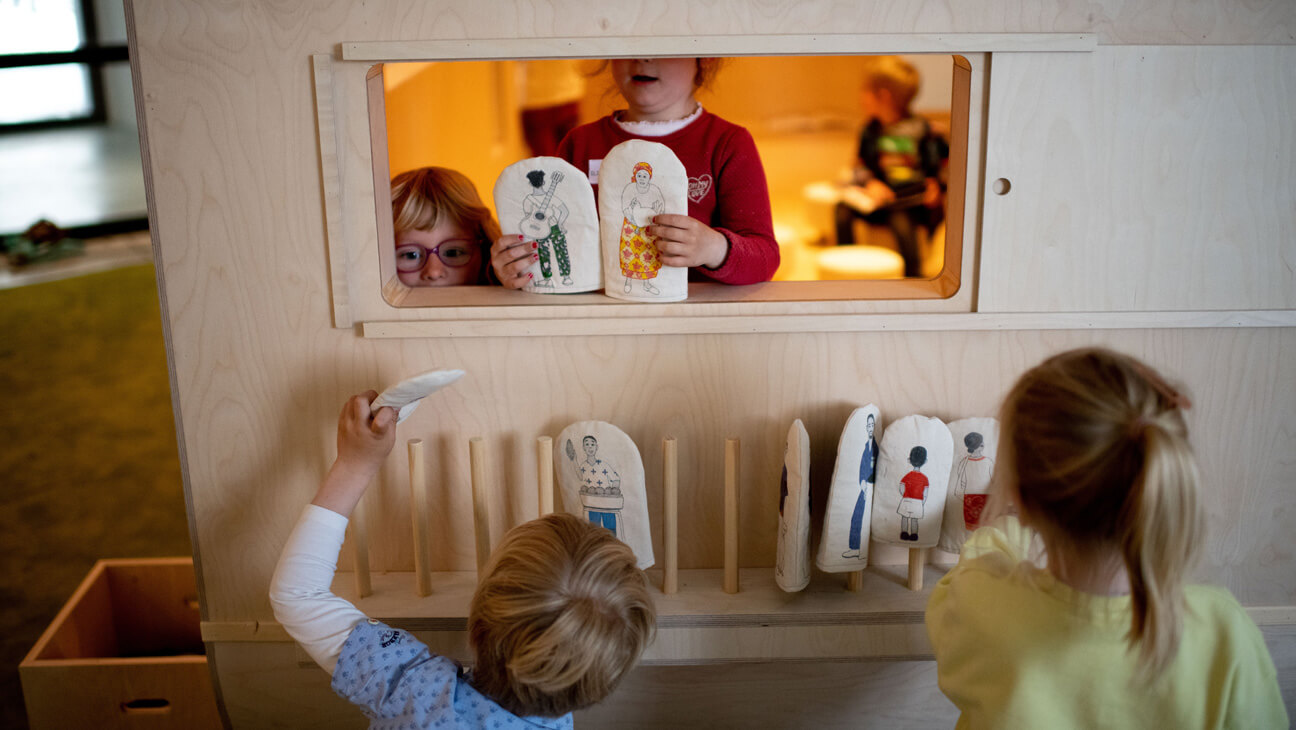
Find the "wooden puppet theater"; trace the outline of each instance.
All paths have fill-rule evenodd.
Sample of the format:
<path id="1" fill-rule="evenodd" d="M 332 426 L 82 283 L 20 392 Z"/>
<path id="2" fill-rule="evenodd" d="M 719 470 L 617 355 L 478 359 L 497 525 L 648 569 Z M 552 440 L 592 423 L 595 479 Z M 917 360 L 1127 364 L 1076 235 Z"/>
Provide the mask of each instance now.
<path id="1" fill-rule="evenodd" d="M 400 424 L 397 447 L 354 518 L 334 589 L 370 615 L 411 630 L 438 652 L 468 660 L 465 621 L 481 544 L 539 513 L 546 454 L 536 443 L 583 419 L 615 424 L 642 453 L 652 553 L 678 567 L 668 593 L 660 567 L 649 571 L 658 603 L 658 632 L 641 665 L 607 702 L 576 715 L 578 727 L 767 727 L 952 726 L 957 713 L 940 692 L 922 617 L 927 593 L 956 556 L 932 549 L 918 568 L 927 590 L 908 588 L 908 549 L 874 543 L 861 578 L 815 570 L 803 592 L 787 593 L 775 585 L 780 479 L 789 424 L 800 418 L 808 436 L 812 520 L 818 532 L 839 437 L 855 408 L 876 403 L 885 423 L 913 413 L 953 420 L 993 415 L 1012 381 L 1048 354 L 1080 345 L 1107 345 L 1153 363 L 1193 391 L 1189 423 L 1204 474 L 1208 542 L 1196 579 L 1228 587 L 1264 632 L 1291 712 L 1296 700 L 1296 275 L 1296 7 L 1289 2 L 1054 0 L 1038 6 L 994 0 L 921 11 L 897 0 L 643 3 L 408 0 L 212 3 L 201 0 L 131 0 L 127 12 L 154 250 L 207 655 L 221 711 L 229 727 L 363 728 L 366 719 L 329 690 L 329 679 L 275 622 L 266 593 L 282 545 L 333 457 L 337 410 L 349 395 L 439 368 L 466 372 Z M 870 54 L 940 55 L 949 69 L 950 183 L 939 269 L 917 279 L 791 280 L 737 287 L 691 282 L 684 302 L 640 303 L 584 293 L 552 297 L 487 286 L 413 290 L 397 282 L 392 259 L 383 69 L 397 63 L 485 63 L 477 81 L 505 101 L 517 92 L 501 75 L 522 59 L 730 56 L 736 82 L 748 57 L 842 58 Z M 781 179 L 780 150 L 811 149 L 816 118 L 782 112 L 753 129 L 777 198 L 804 203 Z M 515 141 L 505 114 L 436 103 L 430 130 L 471 118 L 483 161 Z M 421 498 L 413 498 L 407 440 L 422 440 Z M 430 574 L 421 596 L 416 566 Z"/>

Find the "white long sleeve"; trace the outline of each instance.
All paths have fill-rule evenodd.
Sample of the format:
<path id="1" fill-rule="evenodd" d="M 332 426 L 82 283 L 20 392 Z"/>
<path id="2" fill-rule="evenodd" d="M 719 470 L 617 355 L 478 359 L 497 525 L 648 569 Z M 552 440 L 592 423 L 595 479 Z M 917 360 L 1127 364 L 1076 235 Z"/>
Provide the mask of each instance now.
<path id="1" fill-rule="evenodd" d="M 348 521 L 346 517 L 320 506 L 308 504 L 296 524 L 283 551 L 272 579 L 269 597 L 276 619 L 322 668 L 332 674 L 344 644 L 355 625 L 368 617 L 352 604 L 332 593 L 331 584 L 336 571 L 337 561 Z"/>

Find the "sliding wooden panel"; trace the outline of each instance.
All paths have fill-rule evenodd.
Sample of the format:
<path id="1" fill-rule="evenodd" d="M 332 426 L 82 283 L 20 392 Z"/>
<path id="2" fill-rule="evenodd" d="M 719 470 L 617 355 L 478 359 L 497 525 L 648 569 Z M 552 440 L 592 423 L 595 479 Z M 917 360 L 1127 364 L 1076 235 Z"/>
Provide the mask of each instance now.
<path id="1" fill-rule="evenodd" d="M 1296 74 L 1269 71 L 1296 67 L 1296 45 L 1265 47 L 1101 47 L 1092 54 L 1005 54 L 994 58 L 990 91 L 979 307 L 981 311 L 1079 312 L 1296 308 L 1296 149 L 1291 120 L 1296 118 Z M 1005 195 L 994 194 L 992 186 L 1001 179 L 1012 185 Z"/>

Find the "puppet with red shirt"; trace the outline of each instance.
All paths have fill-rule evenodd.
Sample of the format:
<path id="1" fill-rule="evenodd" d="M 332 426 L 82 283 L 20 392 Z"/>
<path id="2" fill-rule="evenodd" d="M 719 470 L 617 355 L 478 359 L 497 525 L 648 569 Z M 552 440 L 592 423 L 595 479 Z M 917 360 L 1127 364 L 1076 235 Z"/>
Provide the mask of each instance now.
<path id="1" fill-rule="evenodd" d="M 897 511 L 901 516 L 901 540 L 918 541 L 918 524 L 924 515 L 927 496 L 930 484 L 928 479 L 920 470 L 927 460 L 927 450 L 921 446 L 915 446 L 910 451 L 909 462 L 913 469 L 898 480 L 901 498 Z"/>

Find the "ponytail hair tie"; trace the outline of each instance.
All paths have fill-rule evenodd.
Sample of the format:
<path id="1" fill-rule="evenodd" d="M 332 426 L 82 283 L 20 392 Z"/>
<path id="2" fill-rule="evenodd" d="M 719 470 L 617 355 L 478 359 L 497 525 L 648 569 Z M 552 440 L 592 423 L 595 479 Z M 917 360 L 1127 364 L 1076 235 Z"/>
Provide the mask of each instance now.
<path id="1" fill-rule="evenodd" d="M 1140 438 L 1146 428 L 1152 425 L 1152 420 L 1146 416 L 1141 415 L 1130 421 L 1126 429 L 1126 436 L 1133 440 Z"/>
<path id="2" fill-rule="evenodd" d="M 1152 387 L 1164 399 L 1169 403 L 1170 407 L 1185 410 L 1190 409 L 1192 404 L 1189 398 L 1172 387 L 1157 373 L 1139 363 L 1132 363 L 1134 368 Z M 1138 428 L 1148 425 L 1145 418 L 1141 417 L 1130 424 L 1132 429 L 1141 421 L 1145 421 Z"/>

